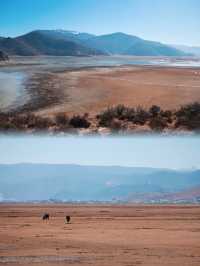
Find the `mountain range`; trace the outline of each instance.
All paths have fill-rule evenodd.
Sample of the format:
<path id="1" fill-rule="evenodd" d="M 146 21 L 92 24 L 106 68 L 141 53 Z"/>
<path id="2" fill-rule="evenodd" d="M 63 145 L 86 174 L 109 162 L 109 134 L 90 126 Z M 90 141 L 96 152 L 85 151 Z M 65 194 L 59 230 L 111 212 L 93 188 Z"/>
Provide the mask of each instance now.
<path id="1" fill-rule="evenodd" d="M 196 201 L 200 200 L 200 170 L 180 170 L 145 168 L 112 166 L 91 166 L 44 164 L 23 164 L 3 165 L 0 165 L 0 201 L 41 201 L 45 200 L 68 201 L 120 201 L 137 202 L 166 201 L 183 200 L 186 194 L 185 200 L 190 201 Z"/>
<path id="2" fill-rule="evenodd" d="M 13 38 L 7 37 L 9 38 L 0 37 L 0 50 L 10 55 L 29 56 L 41 55 L 56 56 L 82 56 L 105 55 L 123 55 L 146 56 L 185 56 L 190 54 L 174 47 L 157 42 L 150 41 L 134 36 L 119 32 L 110 34 L 97 36 L 89 33 L 81 33 L 72 31 L 56 30 L 38 30 Z"/>

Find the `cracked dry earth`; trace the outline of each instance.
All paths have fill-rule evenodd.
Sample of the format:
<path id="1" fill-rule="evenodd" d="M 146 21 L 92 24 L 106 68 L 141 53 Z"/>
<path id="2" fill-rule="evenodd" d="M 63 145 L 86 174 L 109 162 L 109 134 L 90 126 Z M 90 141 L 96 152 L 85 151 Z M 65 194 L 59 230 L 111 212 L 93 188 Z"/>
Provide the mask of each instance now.
<path id="1" fill-rule="evenodd" d="M 0 265 L 13 266 L 20 265 L 24 266 L 31 265 L 45 265 L 77 265 L 116 266 L 120 265 L 131 266 L 139 265 L 152 266 L 160 265 L 165 266 L 171 265 L 182 266 L 200 266 L 200 206 L 196 205 L 186 206 L 169 206 L 153 205 L 149 206 L 137 205 L 67 205 L 61 204 L 47 205 L 26 205 L 14 204 L 12 205 L 0 204 Z M 44 212 L 48 212 L 50 215 L 50 221 L 42 221 L 41 216 Z M 64 224 L 64 216 L 68 214 L 72 216 L 71 224 Z"/>

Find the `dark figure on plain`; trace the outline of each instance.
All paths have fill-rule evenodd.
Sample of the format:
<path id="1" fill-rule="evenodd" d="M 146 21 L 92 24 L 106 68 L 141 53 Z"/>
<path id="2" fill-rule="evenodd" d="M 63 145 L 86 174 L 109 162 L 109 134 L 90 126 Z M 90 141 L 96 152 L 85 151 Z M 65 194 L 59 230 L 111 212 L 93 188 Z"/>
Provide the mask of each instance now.
<path id="1" fill-rule="evenodd" d="M 70 216 L 66 216 L 65 219 L 65 223 L 69 223 L 71 218 Z"/>
<path id="2" fill-rule="evenodd" d="M 44 220 L 49 220 L 50 215 L 47 213 L 45 213 L 42 218 Z"/>

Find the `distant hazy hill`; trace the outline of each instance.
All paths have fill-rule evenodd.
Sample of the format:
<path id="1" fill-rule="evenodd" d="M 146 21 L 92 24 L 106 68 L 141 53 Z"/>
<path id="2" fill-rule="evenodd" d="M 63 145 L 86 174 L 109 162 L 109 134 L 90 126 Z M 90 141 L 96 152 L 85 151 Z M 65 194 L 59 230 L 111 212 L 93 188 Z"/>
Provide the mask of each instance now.
<path id="1" fill-rule="evenodd" d="M 1 50 L 11 55 L 46 55 L 65 56 L 69 55 L 73 56 L 102 55 L 114 54 L 148 56 L 184 56 L 188 55 L 182 51 L 170 46 L 156 42 L 149 41 L 130 35 L 122 33 L 116 33 L 105 35 L 97 36 L 87 33 L 82 33 L 70 31 L 58 30 L 37 30 L 15 38 L 0 38 L 0 50 Z"/>
<path id="2" fill-rule="evenodd" d="M 186 201 L 199 200 L 200 203 L 200 186 L 198 187 L 194 187 L 196 188 L 189 189 L 176 193 L 167 194 L 161 198 L 167 200 L 171 201 L 169 200 L 178 201 Z"/>
<path id="3" fill-rule="evenodd" d="M 90 39 L 91 38 L 95 37 L 95 35 L 87 33 L 81 32 L 72 31 L 60 30 L 38 30 L 37 32 L 41 33 L 42 34 L 53 38 L 60 39 L 69 40 L 77 42 L 79 42 Z"/>
<path id="4" fill-rule="evenodd" d="M 168 193 L 162 193 L 158 192 L 152 193 L 151 192 L 145 193 L 134 193 L 128 196 L 128 197 L 126 200 L 130 202 L 158 202 L 177 203 L 181 203 L 179 202 L 186 203 L 184 202 L 191 203 L 200 203 L 200 186 L 198 186 L 196 187 L 187 189 L 179 192 L 173 193 L 174 192 Z"/>
<path id="5" fill-rule="evenodd" d="M 125 54 L 128 49 L 135 43 L 140 41 L 140 38 L 122 33 L 114 33 L 112 34 L 106 35 L 96 36 L 85 41 L 85 43 L 91 47 L 94 47 L 103 51 L 109 54 Z"/>
<path id="6" fill-rule="evenodd" d="M 149 195 L 164 195 L 167 193 L 177 193 L 192 188 L 200 186 L 200 171 L 179 171 L 164 169 L 140 168 L 134 168 L 111 166 L 113 167 L 93 166 L 63 165 L 33 164 L 18 164 L 16 165 L 0 165 L 0 194 L 2 200 L 14 200 L 18 201 L 27 200 L 47 200 L 51 199 L 60 200 L 100 200 L 98 201 L 117 199 L 132 201 L 143 195 L 142 199 L 148 199 Z"/>
<path id="7" fill-rule="evenodd" d="M 38 55 L 43 55 L 66 56 L 79 56 L 96 55 L 103 54 L 103 53 L 92 48 L 87 47 L 76 42 L 69 38 L 69 40 L 66 38 L 58 38 L 58 36 L 53 34 L 47 34 L 47 32 L 39 31 L 35 31 L 16 38 L 6 38 L 0 39 L 0 49 L 7 53 L 11 55 L 21 55 L 25 56 Z"/>
<path id="8" fill-rule="evenodd" d="M 200 47 L 191 46 L 181 45 L 171 45 L 174 47 L 177 49 L 178 49 L 186 53 L 190 53 L 197 56 L 200 56 Z"/>
<path id="9" fill-rule="evenodd" d="M 122 54 L 126 55 L 145 56 L 181 56 L 185 55 L 185 53 L 177 49 L 157 42 L 149 41 L 130 35 L 122 33 L 113 33 L 113 34 L 98 36 L 91 38 L 85 42 L 85 43 L 91 47 L 98 49 L 110 54 Z"/>
<path id="10" fill-rule="evenodd" d="M 128 49 L 125 53 L 129 55 L 133 55 L 142 56 L 140 55 L 147 56 L 184 56 L 187 54 L 175 48 L 157 42 L 147 41 L 145 41 L 143 40 L 136 43 Z"/>

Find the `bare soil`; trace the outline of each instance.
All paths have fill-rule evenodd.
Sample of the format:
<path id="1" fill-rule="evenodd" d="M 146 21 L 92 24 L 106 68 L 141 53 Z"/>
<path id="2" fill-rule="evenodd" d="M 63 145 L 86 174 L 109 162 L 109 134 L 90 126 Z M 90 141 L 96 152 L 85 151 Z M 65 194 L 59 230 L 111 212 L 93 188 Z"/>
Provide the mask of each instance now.
<path id="1" fill-rule="evenodd" d="M 0 265 L 24 265 L 22 266 L 33 265 L 91 265 L 102 266 L 121 265 L 132 266 L 136 265 L 155 266 L 157 265 L 200 266 L 200 206 L 196 205 L 185 206 L 181 205 L 168 206 L 154 205 L 149 206 L 137 205 L 84 205 L 48 204 L 40 205 L 0 204 Z M 42 221 L 41 217 L 44 212 L 48 212 L 50 215 L 50 221 Z M 64 219 L 64 215 L 71 215 L 72 219 L 70 224 L 65 224 Z"/>
<path id="2" fill-rule="evenodd" d="M 59 112 L 65 112 L 70 115 L 88 113 L 94 115 L 100 112 L 110 106 L 122 104 L 133 107 L 140 106 L 147 108 L 153 105 L 158 105 L 164 109 L 176 109 L 185 104 L 191 103 L 195 101 L 200 101 L 200 69 L 194 68 L 157 67 L 146 66 L 123 67 L 101 68 L 90 68 L 83 70 L 78 70 L 66 71 L 49 76 L 45 88 L 46 102 L 50 97 L 53 104 L 48 106 L 44 105 L 43 107 L 36 111 L 37 114 L 45 116 L 52 115 Z M 51 92 L 54 92 L 55 98 L 54 102 Z M 43 79 L 43 84 L 46 82 Z"/>

